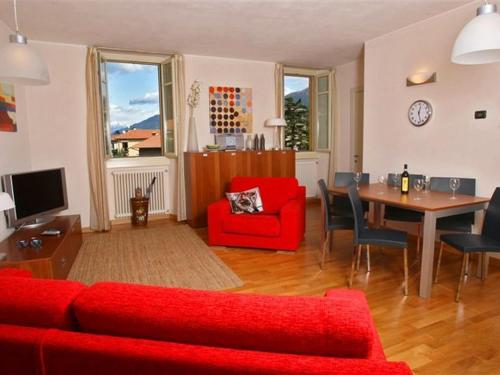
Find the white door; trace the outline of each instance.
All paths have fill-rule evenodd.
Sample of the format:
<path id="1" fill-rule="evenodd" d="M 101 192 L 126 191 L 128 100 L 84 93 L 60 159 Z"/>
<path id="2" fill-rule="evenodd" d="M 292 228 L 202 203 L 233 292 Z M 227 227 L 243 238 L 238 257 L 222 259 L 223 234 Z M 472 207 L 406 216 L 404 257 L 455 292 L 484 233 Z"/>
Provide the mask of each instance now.
<path id="1" fill-rule="evenodd" d="M 364 101 L 364 92 L 363 88 L 356 88 L 351 90 L 350 106 L 351 112 L 351 133 L 352 137 L 351 142 L 351 170 L 354 172 L 361 172 L 363 168 L 363 123 Z"/>

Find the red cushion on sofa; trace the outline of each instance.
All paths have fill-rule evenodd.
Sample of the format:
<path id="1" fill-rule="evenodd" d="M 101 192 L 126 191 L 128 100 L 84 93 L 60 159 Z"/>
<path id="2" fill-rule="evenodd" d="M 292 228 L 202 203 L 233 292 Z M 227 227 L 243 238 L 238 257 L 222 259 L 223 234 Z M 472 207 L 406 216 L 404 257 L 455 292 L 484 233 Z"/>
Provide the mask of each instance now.
<path id="1" fill-rule="evenodd" d="M 212 346 L 296 354 L 365 358 L 370 354 L 374 334 L 370 322 L 371 317 L 366 301 L 353 294 L 353 299 L 347 303 L 323 297 L 289 297 L 247 295 L 113 283 L 98 283 L 81 292 L 74 303 L 74 311 L 82 331 L 103 334 Z"/>
<path id="2" fill-rule="evenodd" d="M 231 214 L 224 219 L 223 224 L 223 228 L 224 232 L 237 234 L 250 235 L 269 237 L 276 237 L 280 235 L 280 222 L 278 216 L 274 215 L 246 214 Z"/>
<path id="3" fill-rule="evenodd" d="M 0 277 L 18 277 L 31 278 L 33 273 L 29 270 L 22 269 L 8 268 L 2 268 L 4 269 L 0 269 Z"/>
<path id="4" fill-rule="evenodd" d="M 276 375 L 302 375 L 306 374 L 327 375 L 412 375 L 410 369 L 403 363 L 395 363 L 362 359 L 348 359 L 271 353 L 199 346 L 146 340 L 115 337 L 110 336 L 52 330 L 45 339 L 42 351 L 46 374 L 97 375 L 119 374 L 126 375 L 188 374 L 193 375 L 255 375 L 259 374 Z"/>
<path id="5" fill-rule="evenodd" d="M 63 280 L 53 280 L 37 279 L 14 277 L 0 277 L 0 323 L 5 324 L 12 324 L 36 327 L 59 328 L 70 328 L 74 326 L 74 318 L 71 312 L 71 305 L 78 294 L 86 287 L 81 283 Z"/>
<path id="6" fill-rule="evenodd" d="M 270 214 L 278 213 L 288 200 L 297 198 L 298 190 L 298 182 L 296 178 L 281 178 L 271 177 L 267 178 L 245 177 L 234 177 L 231 183 L 230 192 L 237 192 L 247 190 L 255 187 L 259 187 L 264 209 L 263 213 Z"/>

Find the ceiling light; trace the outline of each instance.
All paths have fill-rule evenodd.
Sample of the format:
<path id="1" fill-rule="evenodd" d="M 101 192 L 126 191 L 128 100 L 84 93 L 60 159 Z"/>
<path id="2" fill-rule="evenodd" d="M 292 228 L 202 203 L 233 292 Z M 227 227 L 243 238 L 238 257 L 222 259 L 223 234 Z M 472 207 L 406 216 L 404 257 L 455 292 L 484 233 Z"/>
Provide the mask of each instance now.
<path id="1" fill-rule="evenodd" d="M 459 34 L 454 45 L 451 59 L 453 63 L 462 64 L 486 64 L 500 61 L 500 15 L 497 11 L 497 6 L 494 4 L 489 4 L 487 1 L 477 9 L 477 16 L 466 24 Z"/>
<path id="2" fill-rule="evenodd" d="M 29 85 L 44 85 L 50 83 L 48 69 L 46 64 L 37 52 L 28 46 L 26 37 L 20 33 L 17 18 L 17 7 L 16 0 L 14 0 L 14 15 L 16 27 L 16 33 L 9 36 L 9 43 L 0 48 L 0 81 L 6 83 Z"/>

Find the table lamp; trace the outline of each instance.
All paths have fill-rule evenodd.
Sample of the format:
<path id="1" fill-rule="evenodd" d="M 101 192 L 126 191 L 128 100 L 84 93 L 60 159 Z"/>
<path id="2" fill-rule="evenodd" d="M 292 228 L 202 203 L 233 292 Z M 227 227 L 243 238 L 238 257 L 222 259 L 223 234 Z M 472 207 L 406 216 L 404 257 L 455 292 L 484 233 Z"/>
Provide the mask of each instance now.
<path id="1" fill-rule="evenodd" d="M 2 192 L 0 192 L 0 211 L 3 211 L 11 209 L 15 207 L 14 203 L 9 194 Z"/>
<path id="2" fill-rule="evenodd" d="M 286 126 L 287 124 L 284 118 L 270 118 L 265 121 L 264 125 L 267 127 L 273 127 L 275 128 L 274 133 L 274 145 L 273 149 L 277 150 L 281 150 L 283 149 L 282 145 L 282 141 L 281 128 Z"/>

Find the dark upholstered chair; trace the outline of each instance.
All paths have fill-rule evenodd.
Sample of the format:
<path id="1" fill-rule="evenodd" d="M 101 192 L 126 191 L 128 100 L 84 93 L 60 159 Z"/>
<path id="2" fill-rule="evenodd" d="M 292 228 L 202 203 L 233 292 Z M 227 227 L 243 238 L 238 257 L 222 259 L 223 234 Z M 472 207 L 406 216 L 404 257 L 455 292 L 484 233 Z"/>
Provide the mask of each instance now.
<path id="1" fill-rule="evenodd" d="M 417 256 L 419 255 L 420 249 L 421 237 L 422 225 L 424 214 L 421 212 L 416 211 L 393 206 L 387 206 L 386 204 L 384 214 L 384 227 L 387 220 L 388 221 L 397 221 L 402 222 L 417 223 L 417 246 L 416 244 Z M 409 184 L 410 182 L 410 189 L 412 188 L 414 183 L 415 179 L 423 179 L 425 176 L 418 174 L 411 174 Z M 394 174 L 390 173 L 387 180 L 389 186 L 395 186 Z"/>
<path id="2" fill-rule="evenodd" d="M 357 190 L 354 186 L 350 186 L 348 193 L 349 199 L 353 210 L 354 220 L 354 239 L 353 237 L 354 248 L 352 260 L 351 271 L 349 282 L 351 288 L 355 270 L 360 268 L 354 265 L 359 264 L 363 245 L 366 246 L 367 256 L 367 272 L 371 271 L 369 256 L 369 245 L 399 248 L 403 248 L 404 258 L 404 295 L 408 295 L 408 267 L 407 244 L 407 233 L 402 231 L 387 229 L 369 229 L 363 214 L 362 203 Z"/>
<path id="3" fill-rule="evenodd" d="M 333 214 L 336 216 L 351 217 L 351 219 L 353 215 L 351 205 L 348 198 L 346 197 L 335 196 L 333 199 L 332 209 L 333 207 Z M 334 187 L 345 187 L 355 185 L 354 176 L 355 173 L 351 172 L 336 172 L 334 178 Z M 370 175 L 367 173 L 363 173 L 359 185 L 368 185 L 369 183 Z M 368 212 L 369 208 L 368 202 L 362 202 L 364 213 Z"/>
<path id="4" fill-rule="evenodd" d="M 332 248 L 333 240 L 333 232 L 336 230 L 352 230 L 354 227 L 354 222 L 352 217 L 333 216 L 329 194 L 326 183 L 323 179 L 319 179 L 318 184 L 320 190 L 321 206 L 321 233 L 322 251 L 320 265 L 322 270 L 324 267 L 325 257 L 327 249 Z"/>
<path id="5" fill-rule="evenodd" d="M 436 227 L 439 230 L 470 233 L 472 229 L 472 225 L 474 224 L 474 213 L 467 213 L 463 214 L 455 215 L 447 217 L 437 218 Z M 476 180 L 472 178 L 460 178 L 460 187 L 455 193 L 474 196 L 476 193 Z M 449 186 L 449 181 L 451 177 L 431 177 L 431 191 L 446 192 L 452 193 L 452 191 Z"/>
<path id="6" fill-rule="evenodd" d="M 482 279 L 484 280 L 486 273 L 484 269 L 486 266 L 486 252 L 500 252 L 500 188 L 497 187 L 488 206 L 485 217 L 481 234 L 474 234 L 456 233 L 440 235 L 441 243 L 434 282 L 438 282 L 439 271 L 441 263 L 443 248 L 445 243 L 463 253 L 463 257 L 462 262 L 460 278 L 456 293 L 456 302 L 459 302 L 460 298 L 461 289 L 464 279 L 466 270 L 468 267 L 469 258 L 471 253 L 477 253 L 481 254 L 481 259 L 483 268 Z"/>

